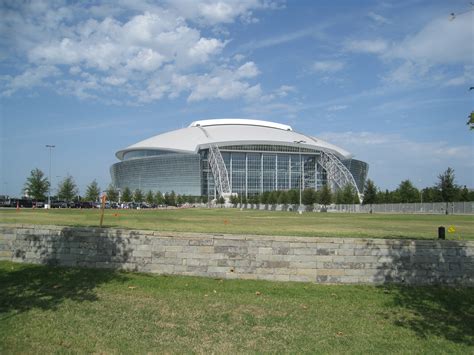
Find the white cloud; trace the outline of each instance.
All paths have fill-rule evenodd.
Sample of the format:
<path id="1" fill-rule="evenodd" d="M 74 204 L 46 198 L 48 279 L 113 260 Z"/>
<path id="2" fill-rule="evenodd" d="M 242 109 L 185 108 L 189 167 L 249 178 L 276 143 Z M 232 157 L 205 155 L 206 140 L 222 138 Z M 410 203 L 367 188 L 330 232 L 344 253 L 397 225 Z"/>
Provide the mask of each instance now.
<path id="1" fill-rule="evenodd" d="M 237 62 L 240 62 L 245 59 L 245 56 L 241 54 L 238 54 L 234 55 L 233 59 Z"/>
<path id="2" fill-rule="evenodd" d="M 215 98 L 224 99 L 232 99 L 238 97 L 243 97 L 250 100 L 258 98 L 262 94 L 260 85 L 252 85 L 240 79 L 252 77 L 258 75 L 258 69 L 253 62 L 247 62 L 236 70 L 224 69 L 217 70 L 209 75 L 201 75 L 189 77 L 191 84 L 191 93 L 188 98 L 189 102 Z"/>
<path id="3" fill-rule="evenodd" d="M 450 79 L 449 79 L 445 82 L 445 86 L 459 86 L 464 85 L 468 86 L 472 85 L 473 77 L 470 75 L 466 74 L 459 76 L 454 77 Z"/>
<path id="4" fill-rule="evenodd" d="M 211 55 L 215 54 L 221 51 L 224 46 L 224 43 L 214 38 L 210 39 L 204 38 L 200 38 L 198 42 L 189 50 L 189 56 L 194 59 L 201 63 L 203 63 L 207 61 Z"/>
<path id="5" fill-rule="evenodd" d="M 275 93 L 279 98 L 286 97 L 289 93 L 293 93 L 297 91 L 295 87 L 294 86 L 286 85 L 281 85 L 276 91 L 275 89 Z"/>
<path id="6" fill-rule="evenodd" d="M 328 106 L 327 111 L 333 112 L 336 111 L 340 111 L 345 110 L 349 107 L 346 105 L 334 105 L 329 107 Z"/>
<path id="7" fill-rule="evenodd" d="M 242 45 L 237 49 L 240 51 L 246 51 L 260 49 L 279 45 L 306 37 L 310 36 L 317 37 L 323 37 L 321 30 L 322 26 L 320 28 L 312 27 L 292 32 L 286 33 L 281 34 L 273 37 L 267 38 L 260 40 L 253 40 L 246 43 Z"/>
<path id="8" fill-rule="evenodd" d="M 385 76 L 383 77 L 385 81 L 395 83 L 408 84 L 414 82 L 419 75 L 426 72 L 426 68 L 421 67 L 410 61 L 405 61 L 404 63 L 392 70 Z"/>
<path id="9" fill-rule="evenodd" d="M 177 10 L 179 14 L 187 19 L 197 22 L 201 24 L 212 25 L 232 23 L 239 19 L 245 22 L 255 22 L 256 20 L 253 15 L 253 11 L 261 9 L 275 8 L 274 1 L 252 0 L 241 0 L 237 1 L 231 0 L 203 0 L 199 1 L 189 0 L 167 0 L 169 6 Z"/>
<path id="10" fill-rule="evenodd" d="M 236 74 L 238 78 L 252 78 L 258 75 L 259 73 L 258 69 L 254 62 L 247 62 L 238 68 Z"/>
<path id="11" fill-rule="evenodd" d="M 345 43 L 346 50 L 353 52 L 369 53 L 374 54 L 382 54 L 388 49 L 388 45 L 386 41 L 382 39 L 376 39 L 372 40 L 350 40 Z"/>
<path id="12" fill-rule="evenodd" d="M 472 65 L 473 59 L 473 52 L 474 34 L 472 22 L 472 15 L 468 15 L 456 17 L 453 21 L 449 21 L 447 16 L 435 19 L 430 22 L 417 33 L 413 35 L 408 36 L 399 43 L 393 45 L 391 49 L 386 55 L 390 58 L 399 58 L 429 65 L 442 64 L 461 64 Z"/>
<path id="13" fill-rule="evenodd" d="M 472 68 L 473 58 L 472 45 L 474 41 L 474 34 L 472 24 L 472 13 L 457 17 L 451 21 L 446 16 L 435 18 L 427 23 L 414 33 L 405 36 L 402 40 L 389 42 L 385 39 L 356 39 L 346 40 L 344 47 L 345 51 L 373 54 L 382 59 L 389 68 L 388 73 L 380 76 L 386 83 L 409 85 L 425 85 L 452 86 L 465 84 L 472 79 Z M 464 65 L 464 73 L 454 76 L 450 73 L 454 67 Z M 384 18 L 374 13 L 369 13 L 369 17 L 378 22 L 384 22 Z"/>
<path id="14" fill-rule="evenodd" d="M 15 34 L 15 41 L 11 41 L 11 51 L 27 64 L 18 75 L 3 76 L 1 84 L 3 95 L 11 95 L 20 90 L 34 90 L 35 86 L 48 84 L 62 94 L 66 93 L 83 98 L 93 98 L 113 101 L 112 94 L 125 95 L 142 103 L 180 95 L 187 92 L 189 102 L 212 98 L 228 99 L 242 97 L 248 99 L 262 95 L 260 84 L 247 82 L 260 74 L 254 62 L 249 61 L 238 67 L 223 65 L 226 61 L 219 57 L 228 41 L 212 30 L 212 26 L 253 18 L 253 10 L 271 8 L 271 2 L 256 0 L 243 0 L 238 3 L 228 0 L 205 0 L 200 2 L 184 0 L 176 0 L 157 6 L 145 0 L 128 1 L 124 0 L 118 3 L 106 1 L 102 4 L 89 7 L 78 4 L 62 7 L 56 3 L 38 2 L 23 5 L 16 4 L 6 11 L 4 27 Z M 202 29 L 210 26 L 212 35 L 202 36 Z M 243 61 L 244 56 L 235 56 L 235 62 Z"/>
<path id="15" fill-rule="evenodd" d="M 53 66 L 49 65 L 40 66 L 29 68 L 21 74 L 14 77 L 3 77 L 2 79 L 7 81 L 6 86 L 1 95 L 7 96 L 11 95 L 18 90 L 27 89 L 31 87 L 40 85 L 44 84 L 43 80 L 47 78 L 60 75 L 60 70 Z"/>
<path id="16" fill-rule="evenodd" d="M 390 24 L 391 22 L 391 21 L 379 14 L 373 12 L 369 12 L 367 16 L 378 24 L 381 25 L 386 24 Z"/>
<path id="17" fill-rule="evenodd" d="M 137 52 L 133 57 L 127 60 L 126 68 L 129 69 L 143 71 L 153 71 L 159 68 L 163 64 L 165 57 L 149 48 L 145 48 L 147 49 L 142 49 Z"/>
<path id="18" fill-rule="evenodd" d="M 345 63 L 341 61 L 331 60 L 328 60 L 324 61 L 315 61 L 312 65 L 312 70 L 316 72 L 327 73 L 333 73 L 341 70 L 345 67 Z"/>

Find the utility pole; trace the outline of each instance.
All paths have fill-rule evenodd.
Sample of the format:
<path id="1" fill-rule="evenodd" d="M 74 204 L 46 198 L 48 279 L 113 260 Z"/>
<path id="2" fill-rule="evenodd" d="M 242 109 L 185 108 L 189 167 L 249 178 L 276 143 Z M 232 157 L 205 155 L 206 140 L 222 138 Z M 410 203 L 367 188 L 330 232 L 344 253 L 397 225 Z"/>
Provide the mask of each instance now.
<path id="1" fill-rule="evenodd" d="M 48 208 L 51 208 L 51 171 L 52 153 L 52 149 L 55 148 L 55 145 L 46 145 L 47 148 L 49 148 L 49 179 L 48 198 Z"/>

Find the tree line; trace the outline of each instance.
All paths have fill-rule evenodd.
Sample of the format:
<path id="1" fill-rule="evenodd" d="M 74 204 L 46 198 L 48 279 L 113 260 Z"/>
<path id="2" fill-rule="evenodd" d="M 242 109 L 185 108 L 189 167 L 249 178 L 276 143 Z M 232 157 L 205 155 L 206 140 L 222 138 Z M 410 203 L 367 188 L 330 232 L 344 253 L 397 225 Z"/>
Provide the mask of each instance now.
<path id="1" fill-rule="evenodd" d="M 455 178 L 454 169 L 449 168 L 438 176 L 438 180 L 433 186 L 424 188 L 420 190 L 415 187 L 409 179 L 402 181 L 395 190 L 391 191 L 387 190 L 383 191 L 378 188 L 371 179 L 367 179 L 364 189 L 364 195 L 363 204 L 370 204 L 395 203 L 442 202 L 461 202 L 474 201 L 474 191 L 469 191 L 466 186 L 462 187 L 455 183 Z"/>
<path id="2" fill-rule="evenodd" d="M 177 195 L 174 191 L 163 194 L 159 191 L 155 193 L 149 191 L 145 193 L 139 189 L 132 191 L 127 187 L 121 193 L 120 200 L 125 203 L 133 202 L 140 203 L 146 202 L 152 204 L 174 206 L 181 205 L 185 203 L 208 203 L 208 196 L 197 196 Z M 86 187 L 85 196 L 80 196 L 78 187 L 73 177 L 69 175 L 58 183 L 57 190 L 57 194 L 52 197 L 66 202 L 75 201 L 81 201 L 98 202 L 102 190 L 95 179 Z M 32 170 L 24 185 L 23 193 L 36 201 L 46 201 L 50 186 L 50 183 L 45 175 L 40 169 L 37 168 Z M 117 202 L 119 201 L 119 190 L 110 183 L 106 190 L 107 200 Z"/>
<path id="3" fill-rule="evenodd" d="M 368 179 L 365 184 L 362 204 L 434 202 L 474 201 L 474 191 L 469 191 L 466 186 L 461 187 L 455 183 L 454 169 L 449 168 L 438 176 L 438 182 L 433 186 L 418 190 L 409 179 L 402 181 L 394 191 L 379 189 L 372 180 Z M 177 194 L 173 191 L 164 193 L 148 191 L 144 192 L 139 189 L 132 191 L 126 186 L 121 193 L 120 200 L 125 203 L 131 202 L 173 206 L 181 205 L 185 203 L 208 203 L 208 196 L 190 196 Z M 301 204 L 310 205 L 317 203 L 323 205 L 328 205 L 332 203 L 341 204 L 359 204 L 359 198 L 354 188 L 348 185 L 334 193 L 330 189 L 328 185 L 324 185 L 320 190 L 306 189 L 301 192 Z M 249 196 L 231 196 L 231 203 L 235 205 L 239 203 L 246 204 L 300 204 L 299 190 L 293 189 L 284 191 L 269 191 Z M 69 175 L 58 183 L 56 198 L 67 202 L 77 200 L 97 202 L 102 190 L 95 179 L 86 187 L 85 196 L 79 196 L 79 190 L 73 177 Z M 50 187 L 50 183 L 41 170 L 36 168 L 32 170 L 24 185 L 23 192 L 36 201 L 45 201 Z M 119 202 L 119 190 L 111 184 L 106 188 L 107 200 Z M 219 198 L 218 203 L 224 203 L 223 198 Z"/>

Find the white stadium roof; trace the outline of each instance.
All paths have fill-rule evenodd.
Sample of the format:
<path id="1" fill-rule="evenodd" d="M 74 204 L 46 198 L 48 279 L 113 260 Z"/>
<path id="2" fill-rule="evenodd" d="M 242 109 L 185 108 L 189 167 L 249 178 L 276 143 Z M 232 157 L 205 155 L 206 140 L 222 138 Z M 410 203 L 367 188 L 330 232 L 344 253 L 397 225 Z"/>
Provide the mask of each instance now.
<path id="1" fill-rule="evenodd" d="M 201 149 L 206 148 L 213 144 L 218 146 L 260 144 L 279 145 L 291 145 L 298 146 L 297 141 L 305 141 L 301 145 L 302 148 L 316 149 L 319 150 L 324 149 L 332 151 L 342 158 L 347 159 L 353 157 L 350 153 L 341 148 L 320 139 L 299 133 L 293 131 L 291 127 L 286 125 L 267 121 L 242 119 L 215 119 L 213 120 L 205 120 L 192 122 L 188 127 L 160 134 L 137 143 L 117 152 L 116 155 L 122 161 L 125 152 L 137 150 L 162 150 L 179 152 L 184 153 L 196 153 Z"/>

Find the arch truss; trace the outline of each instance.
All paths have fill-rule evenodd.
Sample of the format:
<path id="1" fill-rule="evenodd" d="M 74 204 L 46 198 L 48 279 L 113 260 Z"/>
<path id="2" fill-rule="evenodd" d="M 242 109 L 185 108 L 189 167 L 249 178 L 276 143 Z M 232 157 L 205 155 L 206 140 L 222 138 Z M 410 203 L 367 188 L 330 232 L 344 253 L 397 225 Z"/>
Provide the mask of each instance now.
<path id="1" fill-rule="evenodd" d="M 362 196 L 359 190 L 352 174 L 347 168 L 333 153 L 326 150 L 323 150 L 319 161 L 320 165 L 324 168 L 327 174 L 327 180 L 335 185 L 341 189 L 342 189 L 347 185 L 351 186 L 355 189 L 360 201 Z"/>
<path id="2" fill-rule="evenodd" d="M 217 191 L 222 196 L 230 196 L 231 192 L 230 186 L 227 169 L 221 153 L 217 145 L 211 144 L 209 148 L 209 153 L 208 160 L 214 179 Z"/>

